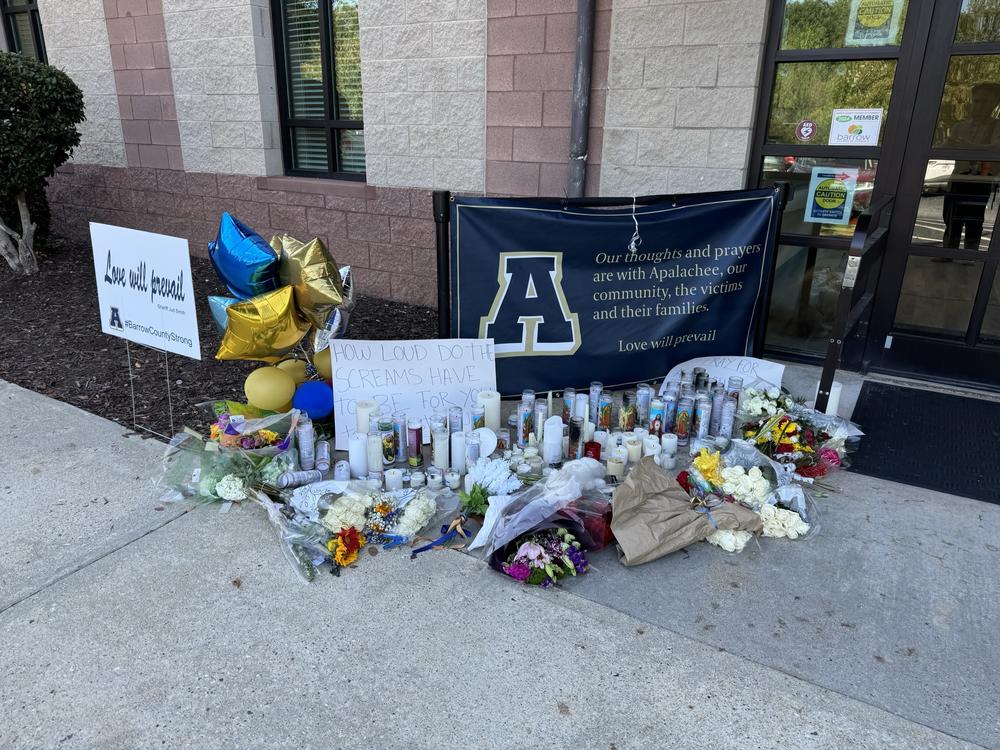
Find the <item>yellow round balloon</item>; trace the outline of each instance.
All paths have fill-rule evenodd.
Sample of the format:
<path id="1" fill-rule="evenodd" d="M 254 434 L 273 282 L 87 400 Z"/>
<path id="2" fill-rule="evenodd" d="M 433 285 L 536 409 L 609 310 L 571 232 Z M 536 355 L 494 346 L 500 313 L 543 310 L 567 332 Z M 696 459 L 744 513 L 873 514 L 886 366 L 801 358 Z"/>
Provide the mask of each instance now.
<path id="1" fill-rule="evenodd" d="M 287 372 L 276 367 L 269 366 L 256 369 L 246 378 L 244 389 L 248 403 L 260 409 L 270 411 L 280 411 L 292 399 L 296 386 L 294 378 Z"/>
<path id="2" fill-rule="evenodd" d="M 306 361 L 298 359 L 287 359 L 278 363 L 276 367 L 286 372 L 293 377 L 296 385 L 303 383 L 307 378 L 307 373 L 306 371 L 307 365 Z"/>
<path id="3" fill-rule="evenodd" d="M 315 368 L 325 380 L 332 381 L 332 366 L 330 348 L 328 347 L 315 354 L 313 360 L 313 364 Z"/>

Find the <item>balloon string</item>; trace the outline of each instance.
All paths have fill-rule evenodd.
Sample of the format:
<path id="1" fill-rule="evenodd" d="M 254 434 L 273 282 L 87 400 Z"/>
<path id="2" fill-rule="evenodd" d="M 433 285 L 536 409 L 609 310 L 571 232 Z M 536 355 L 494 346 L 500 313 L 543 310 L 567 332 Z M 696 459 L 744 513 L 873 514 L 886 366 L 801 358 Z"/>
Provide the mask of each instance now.
<path id="1" fill-rule="evenodd" d="M 632 217 L 635 227 L 634 232 L 629 243 L 628 248 L 630 252 L 635 253 L 643 242 L 639 232 L 639 227 L 636 215 L 636 199 L 633 194 L 632 213 Z"/>

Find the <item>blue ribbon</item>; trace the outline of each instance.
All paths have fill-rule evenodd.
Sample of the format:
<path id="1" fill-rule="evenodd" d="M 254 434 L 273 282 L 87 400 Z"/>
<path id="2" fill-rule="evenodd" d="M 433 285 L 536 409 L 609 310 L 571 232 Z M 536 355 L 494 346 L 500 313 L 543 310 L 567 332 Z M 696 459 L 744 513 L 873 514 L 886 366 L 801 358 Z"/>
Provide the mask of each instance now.
<path id="1" fill-rule="evenodd" d="M 708 518 L 716 530 L 719 528 L 715 520 L 710 511 L 707 507 L 703 506 L 698 506 L 695 510 L 700 513 L 704 513 Z"/>

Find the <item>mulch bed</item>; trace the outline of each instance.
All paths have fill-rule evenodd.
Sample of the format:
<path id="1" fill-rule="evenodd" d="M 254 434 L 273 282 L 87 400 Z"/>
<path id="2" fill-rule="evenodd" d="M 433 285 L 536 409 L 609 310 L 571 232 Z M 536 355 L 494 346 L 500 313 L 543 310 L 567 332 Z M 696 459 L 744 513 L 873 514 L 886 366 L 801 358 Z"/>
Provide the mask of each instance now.
<path id="1" fill-rule="evenodd" d="M 53 239 L 38 252 L 40 273 L 31 277 L 16 276 L 0 261 L 0 309 L 4 313 L 0 342 L 0 378 L 78 407 L 133 429 L 133 400 L 129 385 L 129 361 L 124 340 L 104 334 L 100 326 L 94 266 L 89 246 Z M 247 373 L 264 363 L 221 361 L 213 359 L 222 337 L 213 323 L 206 296 L 227 293 L 207 259 L 191 257 L 192 273 L 196 296 L 203 359 L 199 361 L 130 344 L 135 401 L 134 423 L 162 435 L 171 435 L 167 389 L 173 413 L 173 431 L 179 431 L 184 425 L 199 426 L 206 421 L 195 404 L 221 398 L 244 400 L 242 386 Z M 348 329 L 348 337 L 358 339 L 401 339 L 437 337 L 437 310 L 364 296 L 360 287 Z"/>

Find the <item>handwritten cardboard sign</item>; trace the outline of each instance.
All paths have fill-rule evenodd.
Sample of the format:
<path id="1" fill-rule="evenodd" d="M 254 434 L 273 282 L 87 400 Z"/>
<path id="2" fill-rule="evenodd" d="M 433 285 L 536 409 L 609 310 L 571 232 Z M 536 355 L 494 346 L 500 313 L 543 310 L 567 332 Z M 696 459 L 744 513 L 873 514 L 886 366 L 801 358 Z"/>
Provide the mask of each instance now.
<path id="1" fill-rule="evenodd" d="M 373 398 L 379 405 L 381 415 L 388 416 L 404 411 L 408 419 L 420 418 L 424 423 L 435 412 L 447 414 L 449 407 L 458 406 L 466 410 L 466 427 L 469 422 L 469 409 L 476 404 L 476 397 L 480 390 L 496 390 L 495 352 L 492 339 L 447 339 L 375 341 L 336 339 L 330 342 L 335 402 L 336 450 L 347 450 L 350 435 L 356 432 L 356 401 Z"/>

